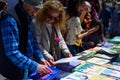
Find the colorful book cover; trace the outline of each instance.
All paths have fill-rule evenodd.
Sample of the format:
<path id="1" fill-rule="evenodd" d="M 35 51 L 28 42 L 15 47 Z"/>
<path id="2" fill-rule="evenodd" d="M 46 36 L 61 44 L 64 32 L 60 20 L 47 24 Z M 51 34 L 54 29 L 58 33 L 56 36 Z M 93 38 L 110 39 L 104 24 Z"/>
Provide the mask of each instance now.
<path id="1" fill-rule="evenodd" d="M 99 48 L 112 48 L 118 44 L 109 43 L 107 42 L 102 46 Z"/>
<path id="2" fill-rule="evenodd" d="M 112 54 L 110 55 L 115 54 L 116 54 L 120 52 L 120 47 L 119 49 L 120 45 L 118 44 L 107 43 L 101 47 L 99 48 L 101 49 L 96 52 L 106 54 Z"/>
<path id="3" fill-rule="evenodd" d="M 101 47 L 101 49 L 96 52 L 99 53 L 110 55 L 114 55 L 113 56 L 117 54 L 118 54 L 119 50 L 120 49 L 112 48 L 105 48 Z"/>
<path id="4" fill-rule="evenodd" d="M 89 80 L 90 75 L 87 75 L 83 73 L 77 72 L 75 72 L 59 80 Z"/>
<path id="5" fill-rule="evenodd" d="M 72 69 L 79 65 L 80 64 L 85 63 L 85 61 L 84 61 L 78 60 L 80 61 L 72 61 L 68 63 L 57 63 L 56 66 L 58 69 L 68 72 L 72 72 Z"/>
<path id="6" fill-rule="evenodd" d="M 120 44 L 116 46 L 114 47 L 120 49 Z"/>
<path id="7" fill-rule="evenodd" d="M 112 69 L 106 69 L 100 74 L 108 76 L 115 78 L 119 78 L 119 79 L 116 80 L 119 80 L 120 79 L 120 73 L 120 72 Z"/>
<path id="8" fill-rule="evenodd" d="M 111 60 L 100 58 L 94 57 L 92 58 L 87 60 L 87 62 L 99 65 L 103 65 L 109 62 Z"/>
<path id="9" fill-rule="evenodd" d="M 56 67 L 51 66 L 49 67 L 52 71 L 50 73 L 43 75 L 39 75 L 41 74 L 37 72 L 33 72 L 33 73 L 29 75 L 29 78 L 35 80 L 53 80 L 53 78 L 55 78 L 61 71 L 61 70 L 56 68 Z"/>
<path id="10" fill-rule="evenodd" d="M 120 71 L 120 65 L 114 64 L 107 63 L 109 64 L 106 64 L 103 66 L 114 70 Z"/>
<path id="11" fill-rule="evenodd" d="M 81 65 L 80 65 L 73 69 L 73 71 L 76 71 L 81 72 L 86 74 L 91 75 L 95 73 L 101 74 L 101 73 L 107 68 L 99 66 L 89 63 L 85 63 Z"/>
<path id="12" fill-rule="evenodd" d="M 93 47 L 95 48 L 91 48 L 87 50 L 85 50 L 75 55 L 80 56 L 78 55 L 82 56 L 80 55 L 87 56 L 85 55 L 92 56 L 95 54 L 96 54 L 96 52 L 101 48 L 99 47 Z"/>
<path id="13" fill-rule="evenodd" d="M 109 60 L 113 58 L 113 56 L 111 56 L 103 54 L 101 54 L 99 53 L 93 56 L 100 58 L 109 59 Z"/>
<path id="14" fill-rule="evenodd" d="M 120 36 L 117 36 L 113 38 L 108 40 L 108 42 L 113 43 L 120 43 Z"/>
<path id="15" fill-rule="evenodd" d="M 94 74 L 88 79 L 91 80 L 116 80 L 116 79 L 108 77 L 108 76 L 98 74 Z"/>
<path id="16" fill-rule="evenodd" d="M 69 75 L 59 80 L 116 80 L 114 78 L 103 75 L 97 74 L 98 73 L 91 75 L 86 74 L 79 72 L 76 72 L 72 73 Z"/>

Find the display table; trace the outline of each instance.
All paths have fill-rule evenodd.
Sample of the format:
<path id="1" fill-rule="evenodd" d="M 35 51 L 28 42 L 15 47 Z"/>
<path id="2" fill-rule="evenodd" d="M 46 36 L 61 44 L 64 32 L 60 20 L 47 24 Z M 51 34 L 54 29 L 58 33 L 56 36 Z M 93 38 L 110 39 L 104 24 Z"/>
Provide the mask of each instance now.
<path id="1" fill-rule="evenodd" d="M 53 70 L 53 72 L 44 76 L 40 76 L 36 73 L 37 74 L 31 75 L 30 79 L 31 77 L 34 80 L 120 80 L 120 56 L 119 58 L 120 50 L 120 44 L 117 37 L 117 45 L 113 40 L 113 38 L 111 41 L 107 42 L 101 47 L 97 47 L 89 49 L 77 54 L 76 56 L 69 58 L 64 58 L 57 61 L 56 60 L 57 65 L 53 67 L 49 67 Z M 110 43 L 113 42 L 115 43 Z"/>

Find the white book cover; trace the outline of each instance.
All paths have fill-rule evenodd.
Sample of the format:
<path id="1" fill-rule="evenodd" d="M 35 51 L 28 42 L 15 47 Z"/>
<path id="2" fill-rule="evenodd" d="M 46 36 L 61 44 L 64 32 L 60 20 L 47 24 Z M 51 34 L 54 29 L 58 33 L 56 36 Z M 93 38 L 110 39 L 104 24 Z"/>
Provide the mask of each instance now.
<path id="1" fill-rule="evenodd" d="M 87 60 L 87 62 L 94 63 L 94 64 L 103 65 L 109 62 L 111 60 L 100 58 L 94 57 L 92 58 Z"/>

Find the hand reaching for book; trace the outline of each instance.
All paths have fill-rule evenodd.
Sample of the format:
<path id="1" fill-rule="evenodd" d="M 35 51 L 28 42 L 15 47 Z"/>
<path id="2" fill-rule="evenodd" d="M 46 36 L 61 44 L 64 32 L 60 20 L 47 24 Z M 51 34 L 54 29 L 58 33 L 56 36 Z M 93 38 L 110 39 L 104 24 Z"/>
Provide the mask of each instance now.
<path id="1" fill-rule="evenodd" d="M 39 64 L 37 68 L 37 72 L 41 74 L 42 75 L 50 73 L 52 71 L 49 67 L 45 65 Z"/>

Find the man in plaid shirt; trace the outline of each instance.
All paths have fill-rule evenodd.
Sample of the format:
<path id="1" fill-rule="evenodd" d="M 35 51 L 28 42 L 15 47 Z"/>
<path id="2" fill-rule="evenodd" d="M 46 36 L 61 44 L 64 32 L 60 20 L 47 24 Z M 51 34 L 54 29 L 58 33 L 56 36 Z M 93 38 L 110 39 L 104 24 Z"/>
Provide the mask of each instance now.
<path id="1" fill-rule="evenodd" d="M 9 15 L 5 16 L 1 21 L 0 26 L 0 57 L 0 74 L 1 74 L 7 78 L 11 80 L 19 80 L 28 78 L 27 72 L 30 71 L 34 72 L 35 71 L 39 72 L 41 74 L 46 74 L 50 72 L 51 71 L 48 67 L 49 63 L 43 58 L 42 53 L 39 48 L 38 45 L 36 38 L 32 29 L 32 22 L 31 16 L 40 8 L 41 0 L 19 0 L 19 3 L 13 8 L 15 9 L 10 9 L 10 11 L 8 10 Z M 41 61 L 44 64 L 40 64 Z"/>

